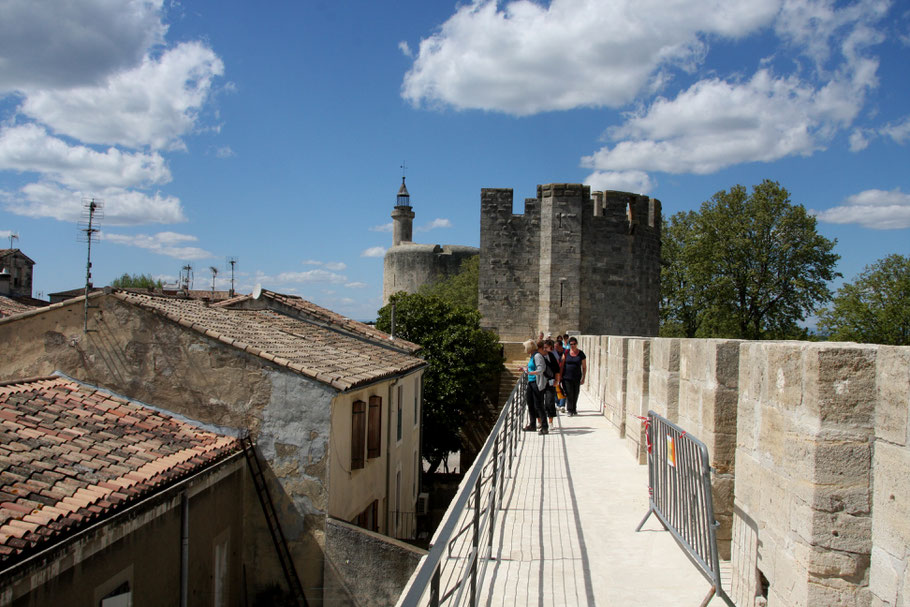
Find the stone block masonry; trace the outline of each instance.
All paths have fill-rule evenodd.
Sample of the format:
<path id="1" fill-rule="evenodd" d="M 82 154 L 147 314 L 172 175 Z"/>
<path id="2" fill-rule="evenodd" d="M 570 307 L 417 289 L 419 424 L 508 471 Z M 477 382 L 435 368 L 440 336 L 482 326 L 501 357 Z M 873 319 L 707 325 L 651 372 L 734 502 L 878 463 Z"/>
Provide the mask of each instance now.
<path id="1" fill-rule="evenodd" d="M 656 335 L 658 327 L 660 256 L 660 202 L 644 196 L 622 192 L 596 192 L 593 198 L 589 187 L 581 184 L 549 184 L 538 186 L 536 198 L 526 200 L 524 214 L 513 214 L 513 190 L 485 188 L 481 193 L 481 243 L 479 283 L 479 305 L 485 326 L 496 331 L 503 341 L 522 341 L 542 331 L 555 334 L 569 331 L 587 334 Z"/>
<path id="2" fill-rule="evenodd" d="M 731 557 L 733 599 L 738 606 L 805 606 L 824 605 L 893 607 L 910 605 L 910 374 L 910 347 L 888 347 L 846 343 L 762 342 L 583 335 L 578 338 L 589 359 L 588 380 L 583 388 L 611 420 L 624 411 L 626 443 L 635 448 L 634 416 L 646 406 L 670 419 L 707 444 L 713 472 L 712 485 L 721 557 Z M 640 461 L 640 442 L 631 456 Z"/>

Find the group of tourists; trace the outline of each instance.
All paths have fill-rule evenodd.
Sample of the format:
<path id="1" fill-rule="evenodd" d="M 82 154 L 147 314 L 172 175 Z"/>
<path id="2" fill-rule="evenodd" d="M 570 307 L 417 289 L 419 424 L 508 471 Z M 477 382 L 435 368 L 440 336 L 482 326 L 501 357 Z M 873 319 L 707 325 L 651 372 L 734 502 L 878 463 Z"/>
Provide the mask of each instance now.
<path id="1" fill-rule="evenodd" d="M 524 342 L 525 351 L 529 356 L 527 371 L 528 380 L 526 398 L 530 420 L 524 431 L 537 431 L 541 434 L 548 434 L 558 410 L 571 416 L 577 415 L 577 403 L 580 387 L 584 384 L 586 372 L 585 353 L 578 348 L 577 339 L 567 334 L 545 339 L 541 331 L 536 341 L 530 340 Z"/>

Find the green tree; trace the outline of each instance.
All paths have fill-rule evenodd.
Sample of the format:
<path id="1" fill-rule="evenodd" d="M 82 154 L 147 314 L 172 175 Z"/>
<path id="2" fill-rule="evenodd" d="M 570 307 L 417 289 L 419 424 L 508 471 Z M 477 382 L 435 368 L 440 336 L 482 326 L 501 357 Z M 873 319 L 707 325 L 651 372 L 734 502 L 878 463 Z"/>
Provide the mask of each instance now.
<path id="1" fill-rule="evenodd" d="M 428 363 L 424 376 L 423 393 L 423 454 L 433 472 L 449 453 L 460 450 L 463 446 L 461 432 L 467 420 L 479 410 L 486 398 L 486 389 L 496 378 L 502 367 L 501 347 L 495 334 L 480 327 L 480 316 L 477 311 L 454 305 L 438 297 L 400 292 L 391 297 L 389 304 L 379 310 L 377 329 L 391 331 L 391 310 L 395 306 L 395 335 L 423 346 L 422 355 Z"/>
<path id="2" fill-rule="evenodd" d="M 475 255 L 462 262 L 457 274 L 421 286 L 418 292 L 424 295 L 438 297 L 454 305 L 465 307 L 474 310 L 478 310 L 479 259 L 479 255 Z"/>
<path id="3" fill-rule="evenodd" d="M 160 279 L 156 280 L 149 274 L 133 274 L 125 273 L 112 281 L 110 286 L 117 288 L 162 288 L 163 284 Z"/>
<path id="4" fill-rule="evenodd" d="M 910 256 L 892 254 L 868 266 L 850 283 L 844 284 L 835 295 L 831 307 L 819 312 L 819 329 L 833 340 L 895 345 L 910 345 Z"/>
<path id="5" fill-rule="evenodd" d="M 665 229 L 665 266 L 662 272 L 662 334 L 692 337 L 721 337 L 751 339 L 804 338 L 807 332 L 797 324 L 832 296 L 828 283 L 839 275 L 834 269 L 840 256 L 833 252 L 836 242 L 817 234 L 815 218 L 807 213 L 803 206 L 791 204 L 789 192 L 774 181 L 766 180 L 748 191 L 741 185 L 719 192 L 702 204 L 698 212 L 680 213 L 673 216 Z"/>

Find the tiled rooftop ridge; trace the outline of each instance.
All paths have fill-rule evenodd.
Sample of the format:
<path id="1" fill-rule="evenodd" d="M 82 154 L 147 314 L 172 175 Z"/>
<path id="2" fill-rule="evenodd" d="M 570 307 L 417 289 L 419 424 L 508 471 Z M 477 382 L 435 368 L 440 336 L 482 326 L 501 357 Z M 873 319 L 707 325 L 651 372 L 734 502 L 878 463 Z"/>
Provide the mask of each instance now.
<path id="1" fill-rule="evenodd" d="M 4 568 L 92 523 L 108 516 L 239 450 L 238 439 L 209 432 L 105 391 L 61 377 L 48 377 L 0 384 L 0 568 Z"/>
<path id="2" fill-rule="evenodd" d="M 296 296 L 282 294 L 262 289 L 261 296 L 296 309 L 306 315 L 336 326 L 340 328 L 387 345 L 403 350 L 409 353 L 414 353 L 421 349 L 420 345 L 398 338 L 391 342 L 389 334 L 379 330 L 369 325 L 349 318 Z"/>
<path id="3" fill-rule="evenodd" d="M 150 311 L 228 345 L 292 370 L 340 390 L 345 390 L 410 371 L 424 365 L 424 361 L 408 353 L 389 346 L 374 338 L 368 338 L 303 320 L 272 309 L 233 308 L 229 306 L 250 299 L 238 298 L 210 306 L 202 301 L 118 290 L 111 293 L 118 299 Z M 319 307 L 304 300 L 296 300 L 295 305 Z M 370 329 L 387 340 L 387 335 L 378 330 Z M 345 319 L 364 327 L 362 323 Z"/>

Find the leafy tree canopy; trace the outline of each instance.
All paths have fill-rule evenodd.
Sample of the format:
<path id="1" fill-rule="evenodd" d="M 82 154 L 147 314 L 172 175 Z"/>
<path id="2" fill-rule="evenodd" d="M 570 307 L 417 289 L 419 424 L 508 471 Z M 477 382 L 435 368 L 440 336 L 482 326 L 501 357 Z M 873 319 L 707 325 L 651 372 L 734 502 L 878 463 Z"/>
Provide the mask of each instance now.
<path id="1" fill-rule="evenodd" d="M 817 234 L 815 218 L 807 213 L 803 206 L 791 204 L 789 193 L 775 181 L 765 180 L 749 192 L 741 185 L 717 193 L 701 205 L 700 210 L 676 213 L 664 226 L 662 241 L 661 304 L 661 334 L 668 336 L 758 339 L 804 338 L 807 332 L 797 324 L 832 296 L 827 283 L 839 275 L 834 269 L 840 256 L 833 252 L 836 242 Z"/>
<path id="2" fill-rule="evenodd" d="M 395 335 L 423 346 L 422 355 L 429 364 L 424 374 L 423 397 L 423 456 L 430 462 L 431 470 L 435 470 L 448 454 L 462 448 L 461 430 L 469 418 L 476 413 L 486 398 L 486 389 L 496 378 L 502 366 L 502 357 L 497 335 L 480 327 L 480 315 L 477 311 L 455 305 L 436 296 L 399 292 L 391 297 L 389 304 L 379 310 L 376 327 L 387 332 L 391 330 L 391 310 L 395 306 Z"/>
<path id="3" fill-rule="evenodd" d="M 117 288 L 162 288 L 163 284 L 160 279 L 156 280 L 149 274 L 134 274 L 124 273 L 123 275 L 113 280 L 110 286 Z"/>
<path id="4" fill-rule="evenodd" d="M 479 259 L 479 255 L 475 255 L 463 261 L 457 274 L 431 283 L 423 285 L 419 288 L 418 292 L 424 295 L 437 297 L 454 305 L 468 308 L 474 310 L 478 310 Z"/>
<path id="5" fill-rule="evenodd" d="M 895 345 L 910 345 L 910 256 L 892 254 L 868 266 L 850 283 L 844 284 L 837 292 L 830 307 L 820 311 L 818 325 L 820 330 L 833 340 Z"/>

